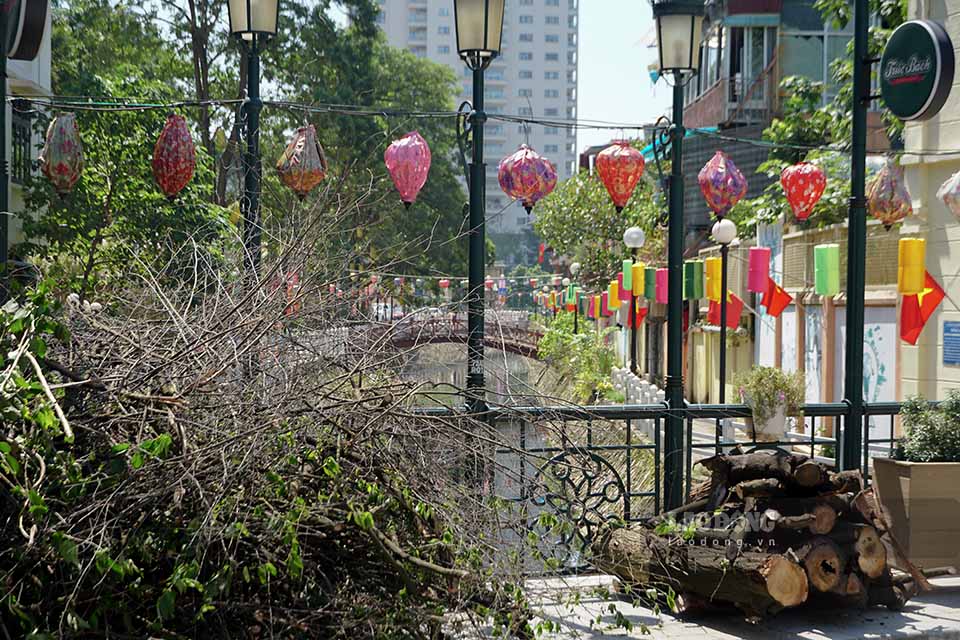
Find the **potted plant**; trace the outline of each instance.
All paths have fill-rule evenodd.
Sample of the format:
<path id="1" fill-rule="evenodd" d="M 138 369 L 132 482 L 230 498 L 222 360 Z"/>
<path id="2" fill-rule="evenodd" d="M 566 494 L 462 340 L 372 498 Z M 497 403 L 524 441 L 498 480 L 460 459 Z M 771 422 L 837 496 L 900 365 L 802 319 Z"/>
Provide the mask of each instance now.
<path id="1" fill-rule="evenodd" d="M 734 378 L 734 384 L 738 390 L 740 400 L 752 410 L 752 435 L 755 440 L 772 442 L 784 440 L 787 429 L 787 416 L 800 416 L 805 396 L 805 386 L 803 374 L 798 372 L 786 372 L 778 368 L 756 366 L 748 371 L 737 374 Z"/>
<path id="2" fill-rule="evenodd" d="M 894 534 L 904 547 L 910 560 L 920 567 L 960 566 L 960 391 L 950 390 L 945 401 L 934 406 L 921 397 L 910 398 L 902 405 L 901 414 L 904 434 L 892 458 L 874 457 L 874 480 L 879 498 L 891 521 Z"/>

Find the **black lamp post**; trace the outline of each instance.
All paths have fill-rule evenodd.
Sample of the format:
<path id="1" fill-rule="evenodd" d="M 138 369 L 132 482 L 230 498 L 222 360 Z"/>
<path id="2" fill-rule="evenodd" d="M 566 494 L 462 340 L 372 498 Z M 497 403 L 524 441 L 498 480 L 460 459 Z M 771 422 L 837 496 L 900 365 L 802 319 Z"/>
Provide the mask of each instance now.
<path id="1" fill-rule="evenodd" d="M 636 320 L 636 300 L 631 286 L 630 292 L 629 303 L 628 322 L 630 326 L 630 369 L 633 374 L 638 374 L 638 367 L 637 363 L 638 355 L 638 342 Z M 634 226 L 628 228 L 623 235 L 623 242 L 630 249 L 633 262 L 636 262 L 639 249 L 645 244 L 645 234 L 641 228 Z"/>
<path id="2" fill-rule="evenodd" d="M 467 409 L 476 412 L 485 411 L 486 405 L 484 390 L 484 296 L 485 242 L 485 166 L 483 160 L 483 129 L 485 120 L 483 88 L 484 71 L 500 52 L 505 0 L 454 0 L 454 6 L 457 47 L 459 56 L 473 72 L 473 103 L 469 118 L 472 141 L 472 155 L 469 174 L 469 268 L 467 361 Z"/>
<path id="3" fill-rule="evenodd" d="M 260 96 L 260 75 L 259 54 L 261 45 L 277 32 L 279 0 L 227 0 L 231 33 L 241 41 L 246 52 L 248 63 L 247 98 L 244 109 L 247 144 L 244 156 L 244 196 L 242 203 L 244 222 L 244 245 L 250 271 L 255 277 L 258 272 L 260 263 L 261 233 L 260 212 L 261 166 L 259 146 L 259 119 L 262 103 Z"/>
<path id="4" fill-rule="evenodd" d="M 684 406 L 683 375 L 683 355 L 682 298 L 684 241 L 682 143 L 685 133 L 683 126 L 683 86 L 693 75 L 698 66 L 704 8 L 703 0 L 653 0 L 652 9 L 656 24 L 658 44 L 658 69 L 661 75 L 671 75 L 673 82 L 673 109 L 670 141 L 671 147 L 671 173 L 669 181 L 668 264 L 668 311 L 666 398 L 671 409 L 666 425 L 664 461 L 664 505 L 667 510 L 682 504 L 684 416 L 678 411 Z"/>
<path id="5" fill-rule="evenodd" d="M 727 339 L 726 341 L 728 300 L 727 291 L 728 286 L 727 275 L 728 253 L 730 244 L 737 239 L 737 229 L 734 222 L 725 218 L 717 221 L 713 226 L 712 233 L 714 240 L 721 246 L 721 303 L 719 359 L 719 404 L 725 404 L 726 366 L 726 355 Z"/>

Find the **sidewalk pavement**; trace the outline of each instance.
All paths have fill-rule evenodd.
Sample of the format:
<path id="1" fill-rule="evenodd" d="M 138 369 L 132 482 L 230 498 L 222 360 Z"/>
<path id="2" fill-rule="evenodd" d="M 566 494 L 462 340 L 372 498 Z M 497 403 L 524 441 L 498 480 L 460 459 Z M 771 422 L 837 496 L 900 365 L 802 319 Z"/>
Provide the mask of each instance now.
<path id="1" fill-rule="evenodd" d="M 846 609 L 826 610 L 801 609 L 786 612 L 754 625 L 735 612 L 680 619 L 670 614 L 655 615 L 650 609 L 635 606 L 629 601 L 605 597 L 605 591 L 613 587 L 617 579 L 609 576 L 579 576 L 528 581 L 528 592 L 545 619 L 560 623 L 562 631 L 542 636 L 553 640 L 646 638 L 656 640 L 760 639 L 767 640 L 838 640 L 902 638 L 960 640 L 960 576 L 931 580 L 942 590 L 923 594 L 912 599 L 902 611 L 893 612 L 881 607 L 863 611 Z M 617 625 L 618 619 L 628 621 L 633 627 L 631 631 Z"/>

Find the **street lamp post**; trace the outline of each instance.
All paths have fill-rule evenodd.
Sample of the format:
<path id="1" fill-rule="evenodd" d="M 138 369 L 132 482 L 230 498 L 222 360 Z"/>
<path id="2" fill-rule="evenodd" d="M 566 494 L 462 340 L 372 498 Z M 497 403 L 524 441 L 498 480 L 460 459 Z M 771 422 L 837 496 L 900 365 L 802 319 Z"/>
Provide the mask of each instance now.
<path id="1" fill-rule="evenodd" d="M 579 314 L 579 301 L 576 290 L 576 280 L 581 268 L 581 264 L 578 262 L 573 262 L 570 266 L 570 272 L 574 282 L 574 335 L 578 334 Z"/>
<path id="2" fill-rule="evenodd" d="M 638 374 L 638 368 L 637 364 L 638 354 L 637 324 L 636 321 L 636 300 L 631 287 L 629 299 L 630 306 L 628 316 L 628 320 L 630 327 L 630 369 L 633 374 Z M 631 251 L 632 262 L 636 262 L 639 249 L 645 244 L 645 234 L 641 228 L 633 226 L 627 229 L 623 235 L 623 242 Z"/>
<path id="3" fill-rule="evenodd" d="M 467 378 L 467 409 L 473 412 L 483 412 L 486 408 L 484 389 L 484 296 L 485 242 L 485 166 L 483 160 L 483 129 L 485 120 L 483 88 L 484 71 L 500 52 L 505 0 L 455 0 L 454 7 L 457 47 L 459 56 L 473 72 L 473 104 L 469 118 L 472 141 L 472 153 L 469 176 L 469 250 L 468 331 L 467 354 L 468 365 Z"/>
<path id="4" fill-rule="evenodd" d="M 668 262 L 668 328 L 666 398 L 670 409 L 666 424 L 664 463 L 664 504 L 669 510 L 682 504 L 684 416 L 678 411 L 684 406 L 682 299 L 684 235 L 683 198 L 682 143 L 685 133 L 683 126 L 683 86 L 697 68 L 701 40 L 704 9 L 703 0 L 653 0 L 652 10 L 656 23 L 658 46 L 658 70 L 661 75 L 671 74 L 673 81 L 673 108 L 671 134 L 671 173 L 669 183 Z"/>
<path id="5" fill-rule="evenodd" d="M 713 226 L 712 234 L 715 241 L 720 244 L 721 258 L 721 296 L 720 321 L 719 370 L 719 404 L 726 404 L 726 343 L 728 299 L 727 292 L 728 285 L 727 276 L 727 269 L 729 245 L 737 239 L 737 229 L 734 222 L 725 218 L 717 221 Z"/>
<path id="6" fill-rule="evenodd" d="M 259 144 L 259 118 L 262 105 L 260 94 L 260 46 L 277 32 L 279 0 L 227 0 L 232 35 L 240 39 L 246 51 L 248 64 L 247 97 L 244 108 L 246 131 L 246 150 L 244 156 L 244 196 L 242 203 L 244 218 L 244 246 L 250 271 L 255 278 L 260 266 L 261 240 L 260 205 L 261 167 Z"/>

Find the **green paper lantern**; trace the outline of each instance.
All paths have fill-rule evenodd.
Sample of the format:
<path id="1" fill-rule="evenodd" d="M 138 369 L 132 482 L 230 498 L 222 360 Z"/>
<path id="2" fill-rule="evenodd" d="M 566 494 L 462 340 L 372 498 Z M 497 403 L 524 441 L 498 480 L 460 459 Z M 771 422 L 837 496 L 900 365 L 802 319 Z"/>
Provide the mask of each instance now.
<path id="1" fill-rule="evenodd" d="M 644 275 L 644 297 L 648 300 L 656 300 L 656 268 L 650 267 L 646 267 Z"/>
<path id="2" fill-rule="evenodd" d="M 704 297 L 704 273 L 703 275 L 704 266 L 703 262 L 698 260 L 686 261 L 684 264 L 684 281 L 683 296 L 685 300 L 698 300 Z"/>
<path id="3" fill-rule="evenodd" d="M 622 287 L 626 290 L 632 290 L 632 269 L 633 263 L 632 259 L 626 259 L 622 261 L 622 274 L 623 272 Z"/>
<path id="4" fill-rule="evenodd" d="M 822 244 L 814 247 L 815 279 L 815 292 L 819 295 L 829 297 L 836 296 L 840 292 L 839 244 Z"/>

